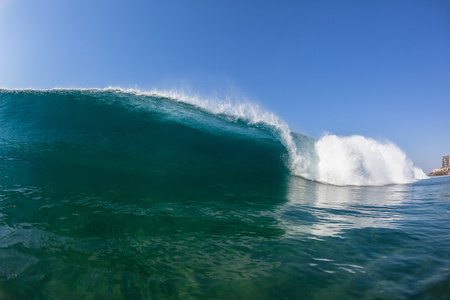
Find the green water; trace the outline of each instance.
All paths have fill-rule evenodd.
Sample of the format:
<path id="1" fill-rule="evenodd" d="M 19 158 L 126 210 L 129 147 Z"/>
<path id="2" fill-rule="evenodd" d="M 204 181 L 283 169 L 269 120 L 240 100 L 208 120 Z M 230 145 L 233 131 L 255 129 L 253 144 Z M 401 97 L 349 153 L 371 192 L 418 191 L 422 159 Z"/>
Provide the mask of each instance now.
<path id="1" fill-rule="evenodd" d="M 0 299 L 450 299 L 450 177 L 427 179 L 408 184 L 380 186 L 332 186 L 293 176 L 288 167 L 289 153 L 273 128 L 223 116 L 212 115 L 184 103 L 112 92 L 72 91 L 47 92 L 25 91 L 2 91 L 1 95 L 0 168 Z"/>

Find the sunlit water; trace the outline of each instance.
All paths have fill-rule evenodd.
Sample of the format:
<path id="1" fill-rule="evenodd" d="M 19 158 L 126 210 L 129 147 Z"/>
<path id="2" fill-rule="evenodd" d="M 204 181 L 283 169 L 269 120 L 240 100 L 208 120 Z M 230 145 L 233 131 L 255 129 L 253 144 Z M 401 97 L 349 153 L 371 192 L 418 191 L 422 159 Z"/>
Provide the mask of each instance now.
<path id="1" fill-rule="evenodd" d="M 153 298 L 235 298 L 338 299 L 383 298 L 392 299 L 428 296 L 432 299 L 447 299 L 450 294 L 450 239 L 449 235 L 450 177 L 431 179 L 412 184 L 377 187 L 335 187 L 292 177 L 286 183 L 280 182 L 268 189 L 245 183 L 233 194 L 205 197 L 206 190 L 188 192 L 185 198 L 181 190 L 156 199 L 137 194 L 112 190 L 81 192 L 76 188 L 56 187 L 2 185 L 0 231 L 0 292 L 4 299 L 77 298 L 110 299 Z M 183 185 L 174 188 L 182 190 Z"/>
<path id="2" fill-rule="evenodd" d="M 134 100 L 145 100 L 146 108 L 120 100 L 131 95 L 114 92 L 71 91 L 40 92 L 19 91 L 1 93 L 0 121 L 0 299 L 450 299 L 450 177 L 430 178 L 409 183 L 378 186 L 336 186 L 309 180 L 293 175 L 292 166 L 297 166 L 287 141 L 278 138 L 282 127 L 269 127 L 210 114 L 182 103 L 133 95 Z M 292 141 L 304 160 L 317 164 L 318 156 L 304 149 L 313 149 L 314 141 L 305 137 L 293 135 Z M 367 164 L 350 175 L 366 180 L 396 178 L 382 175 Z M 405 158 L 391 169 L 406 168 L 404 179 L 415 171 Z M 364 154 L 357 159 L 373 160 L 364 145 L 366 141 L 356 138 Z"/>

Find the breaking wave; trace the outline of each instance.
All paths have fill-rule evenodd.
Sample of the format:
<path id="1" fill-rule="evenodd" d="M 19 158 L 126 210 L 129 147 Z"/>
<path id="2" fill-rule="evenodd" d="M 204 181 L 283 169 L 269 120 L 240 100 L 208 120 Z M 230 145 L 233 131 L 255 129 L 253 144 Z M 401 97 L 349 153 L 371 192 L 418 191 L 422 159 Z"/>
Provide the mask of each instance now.
<path id="1" fill-rule="evenodd" d="M 410 183 L 427 177 L 422 170 L 414 166 L 412 162 L 400 148 L 390 142 L 381 142 L 361 136 L 340 137 L 328 134 L 318 140 L 290 131 L 288 124 L 275 115 L 250 102 L 241 103 L 229 100 L 213 100 L 189 95 L 176 91 L 141 91 L 133 89 L 107 88 L 103 89 L 5 90 L 0 90 L 0 119 L 2 123 L 0 134 L 0 146 L 4 155 L 20 148 L 29 154 L 33 152 L 57 152 L 61 156 L 75 148 L 81 153 L 102 153 L 102 157 L 108 157 L 112 154 L 135 157 L 135 161 L 152 161 L 155 165 L 188 166 L 216 166 L 218 173 L 225 168 L 251 170 L 253 175 L 263 172 L 273 174 L 289 174 L 333 185 L 381 185 Z M 137 163 L 135 167 L 139 169 L 146 165 Z"/>

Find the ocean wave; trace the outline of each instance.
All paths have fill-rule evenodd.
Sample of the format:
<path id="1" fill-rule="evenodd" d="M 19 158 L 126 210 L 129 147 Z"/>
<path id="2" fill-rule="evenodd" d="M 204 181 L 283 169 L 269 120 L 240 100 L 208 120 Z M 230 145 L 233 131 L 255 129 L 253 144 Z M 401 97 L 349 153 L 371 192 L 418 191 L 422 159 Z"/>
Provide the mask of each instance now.
<path id="1" fill-rule="evenodd" d="M 256 171 L 267 170 L 279 174 L 286 170 L 293 175 L 333 185 L 381 185 L 410 183 L 426 177 L 422 170 L 416 167 L 400 148 L 389 142 L 381 142 L 361 136 L 340 137 L 328 134 L 317 140 L 292 132 L 287 123 L 272 113 L 251 102 L 213 99 L 189 95 L 180 91 L 165 91 L 157 90 L 147 91 L 109 87 L 104 89 L 4 90 L 0 90 L 1 145 L 10 147 L 27 144 L 27 151 L 42 150 L 54 151 L 54 145 L 64 143 L 70 149 L 77 148 L 80 152 L 117 153 L 121 155 L 137 157 L 138 160 L 172 164 L 209 165 L 224 165 Z"/>

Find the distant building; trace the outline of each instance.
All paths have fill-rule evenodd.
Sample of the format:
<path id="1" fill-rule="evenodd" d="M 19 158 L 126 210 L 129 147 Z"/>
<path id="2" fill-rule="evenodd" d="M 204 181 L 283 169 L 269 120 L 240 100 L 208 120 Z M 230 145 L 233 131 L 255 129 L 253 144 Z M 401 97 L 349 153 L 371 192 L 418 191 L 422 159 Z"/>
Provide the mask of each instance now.
<path id="1" fill-rule="evenodd" d="M 446 156 L 444 156 L 442 160 L 442 169 L 450 169 L 450 155 Z"/>
<path id="2" fill-rule="evenodd" d="M 446 156 L 445 155 L 442 159 L 442 168 L 438 169 L 434 169 L 428 176 L 435 176 L 450 175 L 450 155 Z"/>

